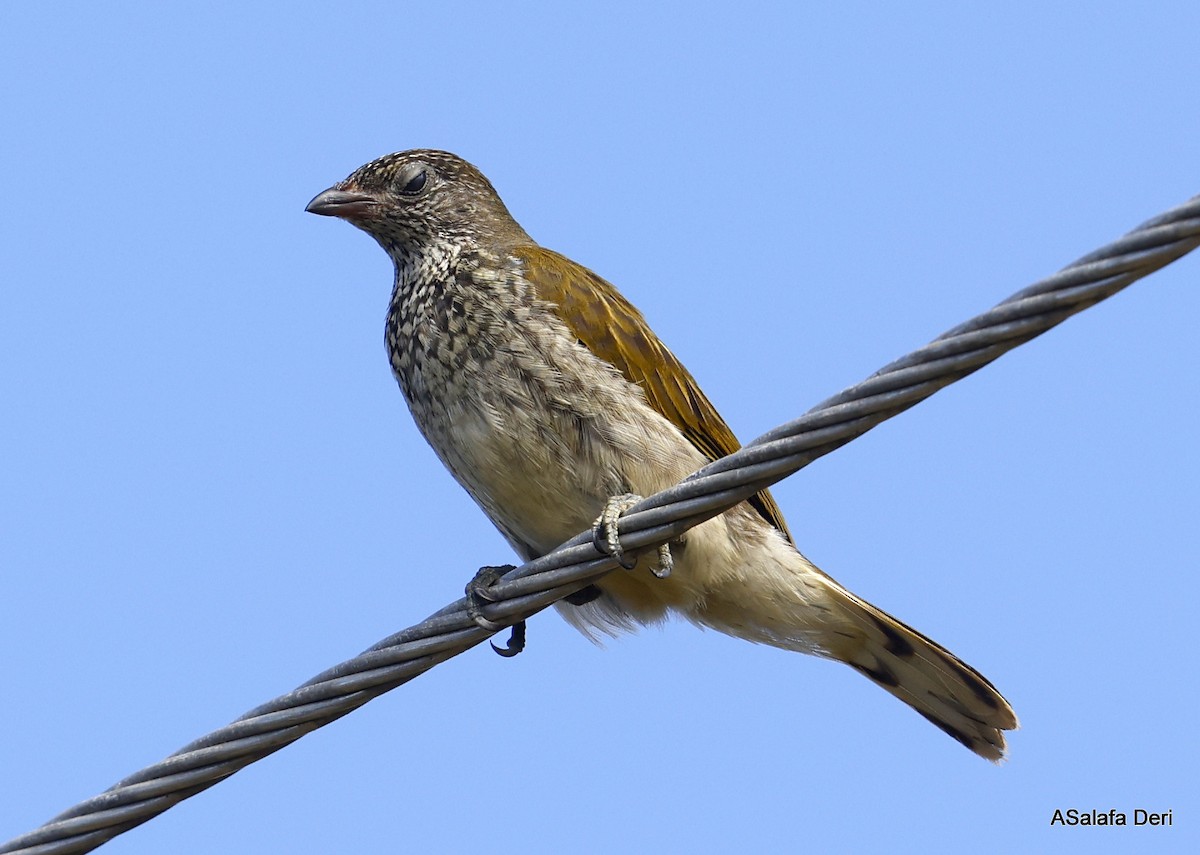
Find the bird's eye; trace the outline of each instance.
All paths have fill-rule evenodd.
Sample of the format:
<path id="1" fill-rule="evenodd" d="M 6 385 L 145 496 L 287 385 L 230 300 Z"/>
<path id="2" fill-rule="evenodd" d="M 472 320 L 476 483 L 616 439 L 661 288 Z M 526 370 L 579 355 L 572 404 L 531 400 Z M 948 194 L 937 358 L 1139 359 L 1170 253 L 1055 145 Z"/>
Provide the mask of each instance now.
<path id="1" fill-rule="evenodd" d="M 427 171 L 424 169 L 420 169 L 407 180 L 400 189 L 401 194 L 406 195 L 416 195 L 422 191 L 426 185 L 427 181 Z"/>

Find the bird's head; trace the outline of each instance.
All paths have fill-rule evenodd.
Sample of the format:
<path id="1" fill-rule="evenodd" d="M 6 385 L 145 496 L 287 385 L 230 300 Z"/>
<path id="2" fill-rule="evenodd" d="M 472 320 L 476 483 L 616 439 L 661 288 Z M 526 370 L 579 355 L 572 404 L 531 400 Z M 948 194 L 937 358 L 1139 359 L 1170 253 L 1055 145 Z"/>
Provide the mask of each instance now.
<path id="1" fill-rule="evenodd" d="M 411 257 L 438 245 L 485 246 L 532 242 L 510 214 L 487 178 L 471 164 L 448 152 L 420 149 L 386 155 L 357 169 L 349 177 L 313 198 L 306 208 L 307 212 L 342 218 L 371 235 L 394 257 Z"/>

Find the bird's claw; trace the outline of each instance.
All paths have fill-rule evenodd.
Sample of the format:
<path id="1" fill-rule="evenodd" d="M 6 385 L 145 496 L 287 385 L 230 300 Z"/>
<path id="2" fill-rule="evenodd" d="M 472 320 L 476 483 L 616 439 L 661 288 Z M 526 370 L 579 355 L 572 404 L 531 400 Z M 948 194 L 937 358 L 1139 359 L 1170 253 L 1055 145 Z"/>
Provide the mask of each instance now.
<path id="1" fill-rule="evenodd" d="M 623 548 L 619 541 L 618 522 L 621 515 L 643 498 L 633 493 L 624 493 L 609 498 L 600 516 L 595 520 L 593 530 L 593 543 L 597 550 L 612 555 L 625 570 L 632 570 L 636 565 L 636 559 L 630 560 L 625 557 Z"/>
<path id="2" fill-rule="evenodd" d="M 619 539 L 618 528 L 619 518 L 628 510 L 642 500 L 641 496 L 631 493 L 626 493 L 611 497 L 607 502 L 600 516 L 596 519 L 593 529 L 593 543 L 598 551 L 607 553 L 615 558 L 623 569 L 631 570 L 636 566 L 637 558 L 627 559 Z M 657 578 L 663 579 L 669 577 L 673 568 L 673 557 L 668 544 L 664 543 L 657 548 L 658 561 L 651 571 Z"/>
<path id="3" fill-rule="evenodd" d="M 673 570 L 673 556 L 668 542 L 658 545 L 657 552 L 658 561 L 651 569 L 652 574 L 657 578 L 664 579 L 669 578 Z"/>
<path id="4" fill-rule="evenodd" d="M 488 589 L 506 573 L 514 569 L 514 565 L 482 566 L 465 588 L 468 615 L 474 623 L 484 629 L 494 633 L 502 631 L 505 627 L 484 617 L 481 611 L 483 606 L 494 601 L 488 594 Z M 525 648 L 526 634 L 526 624 L 524 620 L 512 625 L 509 639 L 504 648 L 497 646 L 494 642 L 490 642 L 493 649 L 498 655 L 508 658 L 518 655 Z"/>
<path id="5" fill-rule="evenodd" d="M 526 643 L 526 622 L 522 620 L 512 625 L 509 638 L 504 647 L 500 647 L 493 642 L 489 643 L 494 652 L 502 657 L 509 658 L 516 656 L 524 650 Z"/>

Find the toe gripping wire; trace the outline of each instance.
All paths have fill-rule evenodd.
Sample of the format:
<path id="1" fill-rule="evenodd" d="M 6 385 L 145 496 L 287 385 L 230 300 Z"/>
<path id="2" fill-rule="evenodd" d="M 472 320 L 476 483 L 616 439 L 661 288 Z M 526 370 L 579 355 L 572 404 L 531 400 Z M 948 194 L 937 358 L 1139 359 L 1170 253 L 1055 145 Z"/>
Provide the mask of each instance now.
<path id="1" fill-rule="evenodd" d="M 623 552 L 655 548 L 855 438 L 1020 345 L 1194 249 L 1200 241 L 1200 197 L 1195 197 L 959 326 L 729 456 L 712 463 L 674 487 L 638 502 L 616 521 Z M 240 770 L 488 638 L 494 628 L 514 626 L 561 598 L 574 596 L 617 566 L 618 558 L 599 549 L 587 531 L 547 555 L 500 576 L 471 607 L 465 597 L 264 705 L 73 807 L 37 829 L 0 845 L 0 853 L 84 853 Z"/>

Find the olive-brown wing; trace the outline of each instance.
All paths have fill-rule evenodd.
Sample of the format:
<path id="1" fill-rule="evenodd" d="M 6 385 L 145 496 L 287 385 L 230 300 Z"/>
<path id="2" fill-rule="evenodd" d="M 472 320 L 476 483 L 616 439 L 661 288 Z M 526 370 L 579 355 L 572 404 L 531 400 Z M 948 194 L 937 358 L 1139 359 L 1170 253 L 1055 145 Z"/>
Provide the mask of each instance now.
<path id="1" fill-rule="evenodd" d="M 626 379 L 642 388 L 649 404 L 676 426 L 693 445 L 712 461 L 740 449 L 740 442 L 684 366 L 650 329 L 640 312 L 610 284 L 591 271 L 557 253 L 535 246 L 522 246 L 512 250 L 524 263 L 526 279 L 536 288 L 539 299 L 560 307 L 561 317 L 581 343 L 598 356 L 618 368 Z M 779 508 L 766 489 L 748 500 L 752 507 L 791 540 L 791 536 Z"/>

